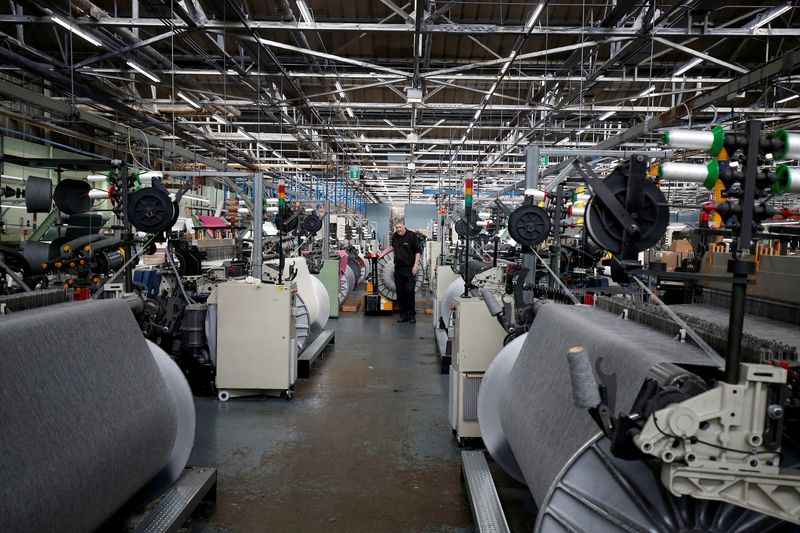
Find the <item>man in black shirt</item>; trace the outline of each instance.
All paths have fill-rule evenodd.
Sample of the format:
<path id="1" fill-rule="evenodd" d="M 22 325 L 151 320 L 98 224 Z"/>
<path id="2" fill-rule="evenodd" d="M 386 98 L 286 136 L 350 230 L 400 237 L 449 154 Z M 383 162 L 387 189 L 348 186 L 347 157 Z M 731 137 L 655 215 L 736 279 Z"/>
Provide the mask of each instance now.
<path id="1" fill-rule="evenodd" d="M 390 245 L 381 256 L 382 257 L 394 250 L 394 278 L 397 295 L 397 301 L 400 308 L 400 318 L 397 322 L 408 322 L 412 324 L 416 323 L 415 312 L 415 283 L 422 251 L 418 235 L 414 232 L 407 230 L 403 222 L 399 220 L 395 226 L 395 232 L 391 238 Z"/>

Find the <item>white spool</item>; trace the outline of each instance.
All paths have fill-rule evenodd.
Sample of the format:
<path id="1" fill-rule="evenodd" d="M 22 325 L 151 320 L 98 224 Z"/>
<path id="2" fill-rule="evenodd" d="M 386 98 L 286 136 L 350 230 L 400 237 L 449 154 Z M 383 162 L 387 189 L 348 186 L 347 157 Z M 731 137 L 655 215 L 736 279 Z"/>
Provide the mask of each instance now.
<path id="1" fill-rule="evenodd" d="M 659 176 L 661 179 L 683 181 L 702 184 L 709 189 L 713 189 L 719 174 L 719 162 L 713 159 L 708 165 L 685 163 L 668 162 L 659 166 Z"/>
<path id="2" fill-rule="evenodd" d="M 569 216 L 572 217 L 576 217 L 580 218 L 585 216 L 585 206 L 581 205 L 572 205 L 569 209 Z"/>
<path id="3" fill-rule="evenodd" d="M 109 191 L 106 191 L 98 189 L 91 189 L 88 194 L 89 198 L 93 200 L 101 199 L 105 199 L 109 198 Z"/>
<path id="4" fill-rule="evenodd" d="M 786 165 L 781 165 L 776 172 L 777 180 L 773 185 L 772 189 L 775 194 L 779 196 L 788 193 L 800 193 L 800 168 L 793 168 Z"/>
<path id="5" fill-rule="evenodd" d="M 714 134 L 710 131 L 704 131 L 682 130 L 677 129 L 667 131 L 665 135 L 665 144 L 671 148 L 694 149 L 709 150 L 714 141 Z"/>
<path id="6" fill-rule="evenodd" d="M 783 160 L 800 159 L 800 134 L 794 133 L 790 133 L 784 130 L 778 130 L 775 134 L 776 138 L 783 140 L 784 144 L 783 150 L 779 152 L 774 152 L 773 155 L 776 160 Z"/>
<path id="7" fill-rule="evenodd" d="M 541 202 L 545 200 L 547 196 L 545 192 L 538 189 L 531 188 L 524 191 L 524 196 L 529 197 L 527 196 L 532 196 L 536 202 Z"/>

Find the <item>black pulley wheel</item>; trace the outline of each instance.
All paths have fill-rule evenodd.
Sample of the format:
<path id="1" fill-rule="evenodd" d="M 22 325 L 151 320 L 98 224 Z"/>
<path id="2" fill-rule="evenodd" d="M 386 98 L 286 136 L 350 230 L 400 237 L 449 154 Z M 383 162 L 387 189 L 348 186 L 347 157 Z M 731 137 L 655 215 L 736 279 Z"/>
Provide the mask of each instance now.
<path id="1" fill-rule="evenodd" d="M 160 233 L 171 228 L 173 219 L 177 210 L 170 198 L 169 194 L 153 187 L 147 187 L 129 195 L 127 214 L 130 222 L 137 230 L 148 233 Z"/>
<path id="2" fill-rule="evenodd" d="M 513 211 L 509 217 L 508 226 L 509 233 L 514 240 L 519 243 L 531 247 L 535 247 L 546 239 L 551 229 L 551 222 L 548 213 L 543 209 L 537 206 L 524 204 Z"/>
<path id="3" fill-rule="evenodd" d="M 664 235 L 669 222 L 669 212 L 665 196 L 653 182 L 645 179 L 642 184 L 642 204 L 638 211 L 630 214 L 635 220 L 639 230 L 630 237 L 626 251 L 644 251 L 655 245 Z M 585 222 L 588 231 L 593 240 L 604 249 L 615 254 L 622 253 L 626 233 L 624 227 L 614 216 L 609 208 L 595 195 L 587 204 Z M 623 207 L 626 202 L 628 182 L 627 172 L 619 167 L 602 181 Z"/>
<path id="4" fill-rule="evenodd" d="M 285 207 L 282 217 L 279 213 L 275 218 L 275 227 L 284 233 L 289 233 L 293 231 L 298 227 L 299 221 L 299 217 L 294 216 L 295 213 L 287 207 Z"/>
<path id="5" fill-rule="evenodd" d="M 475 237 L 479 235 L 482 229 L 477 223 L 479 219 L 478 215 L 473 211 L 469 222 L 462 216 L 455 224 L 455 232 L 462 238 L 466 238 L 468 233 L 470 237 Z"/>
<path id="6" fill-rule="evenodd" d="M 312 213 L 304 217 L 302 224 L 302 228 L 304 232 L 308 235 L 315 235 L 322 227 L 322 221 L 318 215 Z"/>
<path id="7" fill-rule="evenodd" d="M 73 215 L 85 213 L 91 209 L 93 201 L 89 197 L 89 192 L 92 188 L 88 182 L 80 180 L 68 179 L 64 179 L 54 188 L 53 199 L 58 209 L 64 214 Z"/>

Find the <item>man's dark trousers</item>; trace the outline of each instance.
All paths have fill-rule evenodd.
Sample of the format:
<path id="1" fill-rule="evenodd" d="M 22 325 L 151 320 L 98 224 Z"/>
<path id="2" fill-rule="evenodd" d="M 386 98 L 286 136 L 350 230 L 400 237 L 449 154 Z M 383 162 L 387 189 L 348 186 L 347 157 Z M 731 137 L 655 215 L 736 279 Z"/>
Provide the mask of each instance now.
<path id="1" fill-rule="evenodd" d="M 394 274 L 394 278 L 397 294 L 397 301 L 400 307 L 400 313 L 402 318 L 415 318 L 415 277 L 412 273 L 412 266 L 395 266 Z"/>

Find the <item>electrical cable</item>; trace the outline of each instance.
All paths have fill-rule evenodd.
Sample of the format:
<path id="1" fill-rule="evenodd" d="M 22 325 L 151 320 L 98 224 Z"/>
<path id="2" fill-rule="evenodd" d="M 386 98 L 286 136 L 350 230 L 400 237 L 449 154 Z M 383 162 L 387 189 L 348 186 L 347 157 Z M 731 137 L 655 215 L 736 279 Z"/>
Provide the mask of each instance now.
<path id="1" fill-rule="evenodd" d="M 171 245 L 168 245 L 165 255 L 169 263 L 176 278 L 176 282 L 184 298 L 188 304 L 195 304 L 196 302 L 191 298 L 187 294 L 183 285 L 182 279 L 176 268 L 174 261 L 172 257 L 172 249 Z"/>
<path id="2" fill-rule="evenodd" d="M 772 451 L 745 451 L 734 449 L 704 441 L 696 437 L 690 437 L 673 435 L 669 434 L 662 430 L 658 423 L 655 413 L 652 414 L 656 429 L 664 436 L 670 438 L 684 441 L 688 441 L 692 444 L 698 443 L 721 450 L 746 455 L 756 455 L 754 456 L 769 454 L 776 455 L 781 461 L 783 458 L 782 452 Z"/>

